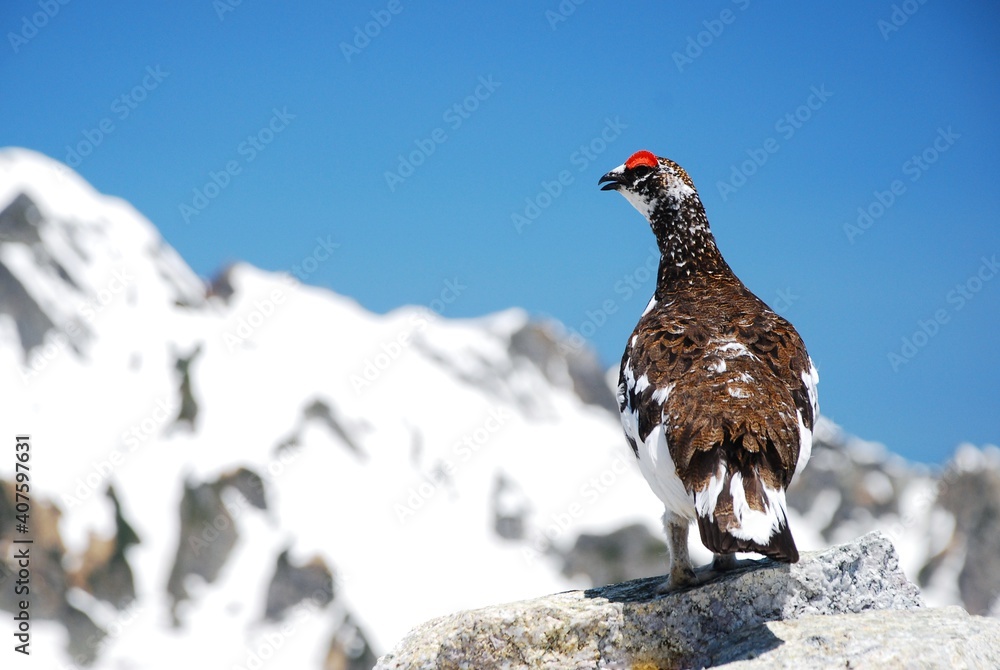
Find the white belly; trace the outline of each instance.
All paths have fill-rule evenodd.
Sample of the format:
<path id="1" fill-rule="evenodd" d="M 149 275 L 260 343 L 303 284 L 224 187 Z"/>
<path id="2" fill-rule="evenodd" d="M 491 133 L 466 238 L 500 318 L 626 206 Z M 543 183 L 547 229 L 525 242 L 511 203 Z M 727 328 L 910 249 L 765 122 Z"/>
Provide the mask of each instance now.
<path id="1" fill-rule="evenodd" d="M 684 486 L 677 474 L 674 463 L 670 455 L 663 425 L 658 425 L 650 432 L 645 441 L 640 440 L 638 428 L 638 420 L 635 413 L 626 408 L 621 417 L 626 434 L 634 440 L 637 446 L 639 467 L 642 474 L 655 495 L 662 501 L 666 509 L 690 520 L 694 520 L 696 515 L 693 499 L 686 491 Z"/>

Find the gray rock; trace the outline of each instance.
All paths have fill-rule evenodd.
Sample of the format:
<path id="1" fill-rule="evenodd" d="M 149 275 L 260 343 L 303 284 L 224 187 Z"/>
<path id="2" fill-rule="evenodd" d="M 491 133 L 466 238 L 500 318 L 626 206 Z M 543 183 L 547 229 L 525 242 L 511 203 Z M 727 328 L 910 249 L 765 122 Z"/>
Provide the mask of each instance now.
<path id="1" fill-rule="evenodd" d="M 1000 620 L 968 615 L 963 608 L 957 606 L 892 612 L 872 611 L 845 615 L 807 616 L 797 620 L 768 622 L 735 636 L 727 652 L 715 660 L 729 670 L 787 670 L 835 668 L 965 669 L 974 670 L 1000 667 Z M 755 652 L 760 640 L 768 637 L 780 640 L 780 646 L 760 654 Z"/>
<path id="2" fill-rule="evenodd" d="M 787 626 L 820 615 L 845 615 L 836 619 L 864 646 L 867 637 L 861 628 L 851 628 L 851 616 L 871 610 L 912 610 L 923 605 L 918 589 L 902 575 L 894 548 L 881 533 L 871 533 L 852 543 L 805 555 L 798 564 L 786 565 L 767 560 L 742 562 L 735 570 L 713 578 L 703 569 L 707 581 L 700 586 L 658 597 L 655 590 L 662 578 L 643 579 L 584 591 L 573 591 L 531 600 L 453 614 L 426 623 L 413 630 L 375 667 L 379 670 L 425 668 L 616 668 L 709 667 L 740 659 L 763 658 L 770 653 L 792 653 L 782 635 L 816 646 L 809 628 L 771 628 L 779 623 Z M 885 630 L 871 638 L 905 639 L 903 630 L 893 633 L 889 615 L 874 616 Z M 832 654 L 845 652 L 850 636 L 837 637 L 831 628 L 828 646 Z M 928 619 L 919 620 L 926 628 L 933 625 Z"/>

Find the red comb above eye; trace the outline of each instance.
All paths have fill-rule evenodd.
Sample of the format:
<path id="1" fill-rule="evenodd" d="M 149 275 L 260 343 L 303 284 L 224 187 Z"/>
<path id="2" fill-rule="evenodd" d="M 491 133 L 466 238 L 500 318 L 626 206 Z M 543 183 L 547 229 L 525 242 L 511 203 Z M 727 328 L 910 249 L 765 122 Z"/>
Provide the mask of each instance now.
<path id="1" fill-rule="evenodd" d="M 644 150 L 635 153 L 629 157 L 625 164 L 626 169 L 633 169 L 638 166 L 643 165 L 652 168 L 658 167 L 658 160 L 656 156 L 650 152 Z"/>

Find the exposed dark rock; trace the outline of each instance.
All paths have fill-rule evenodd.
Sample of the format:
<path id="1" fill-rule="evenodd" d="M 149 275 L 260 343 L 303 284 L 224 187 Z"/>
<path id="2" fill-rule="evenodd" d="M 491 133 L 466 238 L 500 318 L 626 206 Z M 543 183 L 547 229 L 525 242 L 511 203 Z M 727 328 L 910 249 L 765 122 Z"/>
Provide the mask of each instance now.
<path id="1" fill-rule="evenodd" d="M 168 580 L 167 589 L 172 598 L 171 614 L 175 625 L 180 625 L 178 606 L 189 596 L 184 582 L 192 575 L 197 576 L 210 584 L 216 580 L 237 541 L 239 533 L 233 517 L 222 498 L 222 492 L 227 488 L 248 490 L 251 495 L 241 497 L 247 506 L 266 509 L 266 499 L 261 478 L 250 470 L 242 468 L 231 473 L 223 474 L 217 481 L 198 484 L 186 480 L 180 507 L 181 528 L 175 560 Z"/>
<path id="2" fill-rule="evenodd" d="M 355 623 L 351 617 L 347 616 L 332 640 L 322 670 L 370 670 L 378 660 L 361 628 Z"/>
<path id="3" fill-rule="evenodd" d="M 530 510 L 528 502 L 520 488 L 502 473 L 497 473 L 494 478 L 494 486 L 492 496 L 492 508 L 494 520 L 494 530 L 499 537 L 508 540 L 520 540 L 524 538 L 526 517 Z"/>
<path id="4" fill-rule="evenodd" d="M 539 368 L 549 381 L 562 386 L 568 380 L 574 391 L 585 403 L 595 405 L 617 413 L 617 405 L 605 377 L 606 373 L 593 351 L 581 341 L 578 347 L 571 341 L 557 334 L 554 325 L 532 321 L 511 336 L 510 351 L 513 356 L 526 358 Z"/>
<path id="5" fill-rule="evenodd" d="M 86 615 L 68 602 L 67 593 L 71 585 L 70 578 L 64 567 L 65 549 L 59 531 L 61 512 L 58 507 L 44 498 L 33 496 L 28 524 L 29 533 L 22 535 L 17 533 L 15 525 L 15 484 L 0 480 L 0 609 L 13 613 L 19 611 L 18 602 L 24 597 L 15 592 L 19 568 L 13 557 L 18 546 L 29 546 L 30 562 L 30 616 L 35 620 L 56 620 L 67 630 L 67 650 L 79 665 L 91 664 L 97 656 L 100 641 L 107 634 Z M 31 545 L 16 545 L 12 542 L 16 537 L 33 539 Z"/>
<path id="6" fill-rule="evenodd" d="M 175 370 L 179 378 L 179 412 L 174 421 L 174 425 L 178 426 L 185 423 L 192 432 L 195 428 L 199 407 L 198 402 L 194 395 L 191 377 L 191 366 L 202 351 L 200 343 L 187 357 L 177 355 L 175 362 Z"/>
<path id="7" fill-rule="evenodd" d="M 965 558 L 964 565 L 959 575 L 959 588 L 965 608 L 972 614 L 989 614 L 1000 596 L 1000 471 L 990 468 L 959 470 L 954 465 L 945 473 L 939 486 L 939 503 L 954 515 L 956 520 L 955 539 L 948 547 L 952 551 L 964 550 Z"/>
<path id="8" fill-rule="evenodd" d="M 22 351 L 26 364 L 30 359 L 31 350 L 43 344 L 47 333 L 55 327 L 54 323 L 28 293 L 21 282 L 10 272 L 6 266 L 0 263 L 0 314 L 7 314 L 13 319 L 16 325 Z"/>
<path id="9" fill-rule="evenodd" d="M 633 524 L 605 535 L 581 534 L 577 539 L 574 546 L 564 557 L 563 572 L 566 576 L 586 575 L 596 587 L 637 578 L 661 575 L 666 564 L 667 550 L 665 543 L 642 524 Z"/>
<path id="10" fill-rule="evenodd" d="M 114 506 L 116 531 L 112 538 L 101 538 L 91 533 L 90 542 L 81 559 L 81 565 L 71 576 L 73 583 L 98 598 L 110 603 L 118 609 L 122 609 L 135 600 L 135 589 L 133 573 L 126 556 L 126 550 L 131 546 L 140 543 L 138 536 L 123 515 L 121 506 L 113 487 L 108 487 L 106 494 Z"/>
<path id="11" fill-rule="evenodd" d="M 331 406 L 326 402 L 320 399 L 315 399 L 303 409 L 304 421 L 316 420 L 328 427 L 333 434 L 339 438 L 358 457 L 364 459 L 366 455 L 361 447 L 352 436 L 351 431 L 347 430 L 342 421 Z"/>
<path id="12" fill-rule="evenodd" d="M 321 557 L 317 556 L 302 565 L 293 564 L 289 558 L 289 552 L 286 548 L 277 558 L 275 570 L 268 587 L 265 609 L 265 619 L 280 620 L 289 609 L 309 598 L 319 607 L 323 607 L 330 603 L 335 596 L 333 577 L 331 572 Z"/>
<path id="13" fill-rule="evenodd" d="M 220 475 L 216 485 L 220 490 L 226 487 L 232 487 L 237 491 L 253 506 L 260 510 L 268 510 L 264 480 L 254 471 L 244 467 L 240 467 L 232 471 Z"/>
<path id="14" fill-rule="evenodd" d="M 56 323 L 50 315 L 27 290 L 22 282 L 10 269 L 0 262 L 0 314 L 9 314 L 16 325 L 24 362 L 30 362 L 33 350 L 43 345 L 51 333 L 61 338 L 61 346 L 67 346 L 79 354 L 83 345 L 93 334 L 83 321 L 75 317 L 68 318 L 65 323 Z M 76 282 L 42 244 L 39 229 L 45 222 L 45 218 L 31 198 L 23 193 L 13 199 L 0 213 L 0 244 L 23 244 L 31 249 L 38 267 L 46 267 L 79 294 L 80 288 Z"/>
<path id="15" fill-rule="evenodd" d="M 235 289 L 232 283 L 232 266 L 230 265 L 214 276 L 209 285 L 207 291 L 207 296 L 212 297 L 216 297 L 227 303 L 235 293 Z"/>
<path id="16" fill-rule="evenodd" d="M 34 201 L 26 193 L 19 193 L 0 213 L 0 243 L 16 242 L 31 245 L 42 242 L 37 228 L 43 217 Z"/>

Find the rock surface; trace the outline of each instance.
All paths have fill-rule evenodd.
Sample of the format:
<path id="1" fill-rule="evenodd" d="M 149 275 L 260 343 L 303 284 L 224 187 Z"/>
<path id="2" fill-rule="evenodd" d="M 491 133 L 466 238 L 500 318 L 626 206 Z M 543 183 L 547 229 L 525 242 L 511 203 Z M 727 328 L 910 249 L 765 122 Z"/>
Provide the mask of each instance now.
<path id="1" fill-rule="evenodd" d="M 797 620 L 768 622 L 732 637 L 730 649 L 716 659 L 716 664 L 731 670 L 797 670 L 801 668 L 941 668 L 974 670 L 1000 667 L 1000 620 L 970 615 L 962 608 L 956 606 L 890 612 L 878 611 L 826 616 L 807 616 Z M 779 639 L 780 645 L 762 653 L 758 652 L 762 639 Z"/>
<path id="2" fill-rule="evenodd" d="M 697 587 L 658 597 L 655 592 L 661 578 L 644 579 L 583 591 L 575 591 L 445 616 L 417 627 L 377 664 L 378 670 L 425 668 L 640 668 L 711 667 L 727 664 L 737 667 L 855 667 L 854 663 L 886 667 L 997 667 L 1000 656 L 1000 622 L 967 615 L 961 608 L 924 609 L 919 590 L 902 575 L 893 545 L 881 533 L 871 533 L 852 543 L 805 555 L 799 563 L 785 566 L 768 560 L 743 562 L 736 570 L 714 578 Z"/>

